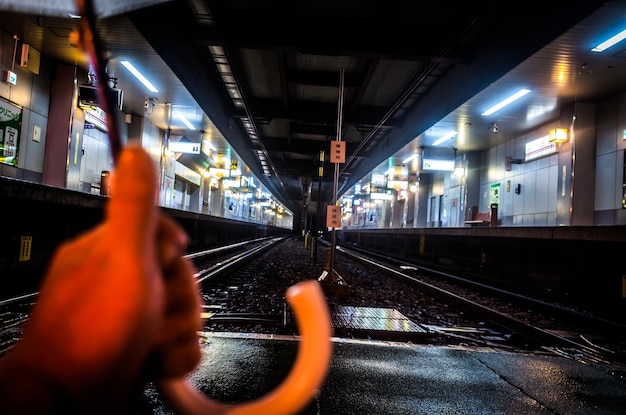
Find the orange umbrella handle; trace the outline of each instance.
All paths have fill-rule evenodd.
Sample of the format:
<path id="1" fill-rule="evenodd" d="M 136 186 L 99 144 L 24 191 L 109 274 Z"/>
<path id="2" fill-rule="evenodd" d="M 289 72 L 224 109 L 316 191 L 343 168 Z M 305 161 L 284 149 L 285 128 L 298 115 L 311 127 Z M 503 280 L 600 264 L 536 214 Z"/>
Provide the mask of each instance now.
<path id="1" fill-rule="evenodd" d="M 176 413 L 182 415 L 256 415 L 260 414 L 289 415 L 297 413 L 309 402 L 322 383 L 327 373 L 332 353 L 331 337 L 332 333 L 330 315 L 319 283 L 315 280 L 306 280 L 288 288 L 286 295 L 287 301 L 294 310 L 301 335 L 301 340 L 296 360 L 290 372 L 283 382 L 267 394 L 255 400 L 236 405 L 226 405 L 213 400 L 198 391 L 185 379 L 162 380 L 158 382 L 158 387 L 164 398 Z"/>

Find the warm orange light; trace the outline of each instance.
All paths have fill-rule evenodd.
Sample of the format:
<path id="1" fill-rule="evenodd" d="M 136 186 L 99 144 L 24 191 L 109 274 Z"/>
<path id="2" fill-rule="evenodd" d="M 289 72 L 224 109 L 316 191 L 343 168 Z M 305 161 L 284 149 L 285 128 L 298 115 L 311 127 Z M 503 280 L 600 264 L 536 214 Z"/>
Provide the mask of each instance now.
<path id="1" fill-rule="evenodd" d="M 554 128 L 549 131 L 549 140 L 552 142 L 559 144 L 564 142 L 568 140 L 568 133 L 567 129 L 563 128 Z"/>
<path id="2" fill-rule="evenodd" d="M 293 307 L 301 336 L 301 340 L 297 357 L 293 367 L 282 383 L 262 397 L 239 404 L 223 404 L 208 397 L 196 389 L 185 379 L 164 379 L 159 382 L 159 389 L 176 414 L 185 415 L 254 415 L 258 414 L 289 415 L 298 413 L 310 400 L 321 386 L 327 373 L 332 355 L 332 329 L 330 315 L 321 287 L 317 281 L 312 279 L 302 281 L 288 288 L 285 296 L 288 303 Z"/>

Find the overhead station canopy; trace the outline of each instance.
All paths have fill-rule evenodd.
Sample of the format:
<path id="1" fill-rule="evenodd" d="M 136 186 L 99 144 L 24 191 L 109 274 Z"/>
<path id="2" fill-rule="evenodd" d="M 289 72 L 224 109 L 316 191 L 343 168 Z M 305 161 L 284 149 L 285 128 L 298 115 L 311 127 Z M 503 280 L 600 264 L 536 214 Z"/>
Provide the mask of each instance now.
<path id="1" fill-rule="evenodd" d="M 75 0 L 21 0 L 17 2 L 14 0 L 0 0 L 0 8 L 6 11 L 10 11 L 40 15 L 44 15 L 66 17 L 70 14 L 78 14 L 78 9 Z M 150 6 L 166 2 L 171 0 L 108 0 L 106 1 L 97 1 L 93 2 L 94 10 L 96 17 L 103 18 Z"/>

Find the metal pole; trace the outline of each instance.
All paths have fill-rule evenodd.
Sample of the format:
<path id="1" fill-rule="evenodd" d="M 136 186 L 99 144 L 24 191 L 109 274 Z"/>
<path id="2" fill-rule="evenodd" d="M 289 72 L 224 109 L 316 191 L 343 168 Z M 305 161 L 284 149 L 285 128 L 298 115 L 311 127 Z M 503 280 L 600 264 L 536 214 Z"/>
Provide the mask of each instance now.
<path id="1" fill-rule="evenodd" d="M 338 102 L 338 117 L 337 128 L 336 141 L 341 141 L 342 123 L 343 103 L 344 81 L 344 69 L 341 67 L 340 72 L 339 97 Z M 330 267 L 331 278 L 333 282 L 336 282 L 335 272 L 334 271 L 336 241 L 336 231 L 334 226 L 331 233 L 331 244 Z M 334 168 L 333 198 L 332 203 L 336 206 L 338 189 L 339 169 L 339 163 L 335 163 Z"/>
<path id="2" fill-rule="evenodd" d="M 122 141 L 117 116 L 119 111 L 109 94 L 108 80 L 108 75 L 106 71 L 106 62 L 104 59 L 104 49 L 99 36 L 96 30 L 96 17 L 92 2 L 88 0 L 76 0 L 76 5 L 79 13 L 82 17 L 79 22 L 79 43 L 81 47 L 89 56 L 90 62 L 95 69 L 97 91 L 100 107 L 104 109 L 106 113 L 108 126 L 108 138 L 114 164 L 116 164 L 118 156 L 121 152 L 122 148 Z"/>
<path id="3" fill-rule="evenodd" d="M 314 256 L 313 263 L 316 264 L 317 254 L 318 240 L 322 227 L 320 219 L 318 219 L 322 217 L 321 199 L 321 195 L 323 175 L 325 153 L 322 149 L 319 154 L 318 178 L 318 182 L 317 213 L 314 232 L 316 233 L 313 238 L 314 244 Z"/>

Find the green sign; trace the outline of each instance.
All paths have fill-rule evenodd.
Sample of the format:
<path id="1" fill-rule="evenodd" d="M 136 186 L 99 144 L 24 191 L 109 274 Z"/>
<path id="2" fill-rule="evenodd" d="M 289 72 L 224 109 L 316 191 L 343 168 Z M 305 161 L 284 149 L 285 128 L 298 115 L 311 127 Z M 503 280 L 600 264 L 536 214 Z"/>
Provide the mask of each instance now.
<path id="1" fill-rule="evenodd" d="M 489 203 L 491 204 L 496 203 L 500 204 L 500 183 L 495 183 L 490 186 Z"/>
<path id="2" fill-rule="evenodd" d="M 22 109 L 4 100 L 0 99 L 0 162 L 13 165 L 17 165 L 17 158 L 19 146 L 19 136 L 21 124 L 22 113 Z"/>

